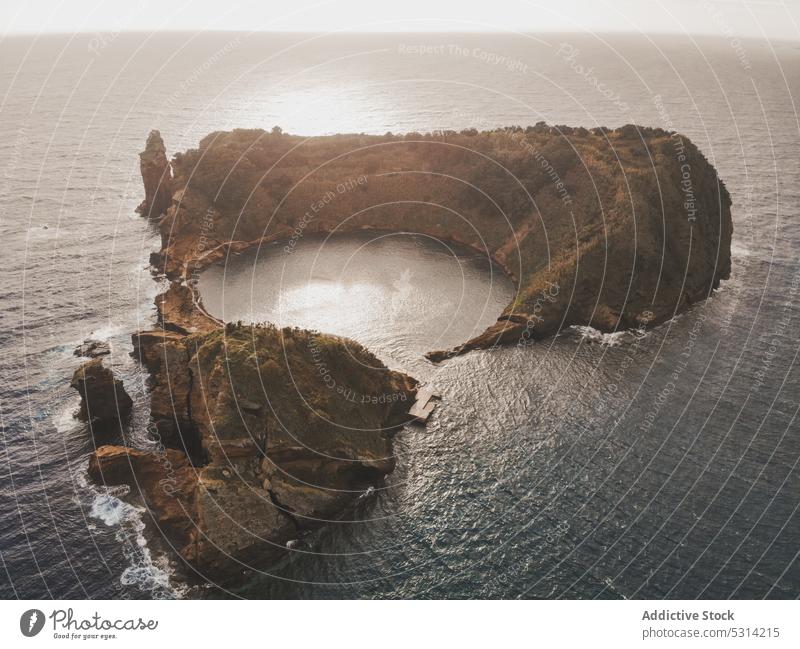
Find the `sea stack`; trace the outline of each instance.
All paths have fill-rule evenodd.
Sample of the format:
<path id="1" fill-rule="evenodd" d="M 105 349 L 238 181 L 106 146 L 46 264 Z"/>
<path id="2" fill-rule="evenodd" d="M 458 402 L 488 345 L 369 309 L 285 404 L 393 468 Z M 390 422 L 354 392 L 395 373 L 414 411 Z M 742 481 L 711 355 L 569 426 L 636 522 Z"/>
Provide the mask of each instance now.
<path id="1" fill-rule="evenodd" d="M 145 190 L 145 199 L 137 210 L 145 216 L 156 218 L 165 213 L 170 205 L 172 193 L 172 176 L 171 167 L 166 155 L 166 149 L 162 138 L 158 130 L 152 130 L 147 138 L 145 150 L 140 153 L 140 168 Z"/>
<path id="2" fill-rule="evenodd" d="M 127 418 L 132 408 L 132 401 L 129 395 L 125 391 L 121 380 L 115 378 L 112 370 L 104 366 L 102 357 L 98 357 L 83 363 L 75 372 L 70 384 L 81 396 L 81 405 L 78 417 L 84 421 L 90 422 L 101 425 L 122 422 Z"/>

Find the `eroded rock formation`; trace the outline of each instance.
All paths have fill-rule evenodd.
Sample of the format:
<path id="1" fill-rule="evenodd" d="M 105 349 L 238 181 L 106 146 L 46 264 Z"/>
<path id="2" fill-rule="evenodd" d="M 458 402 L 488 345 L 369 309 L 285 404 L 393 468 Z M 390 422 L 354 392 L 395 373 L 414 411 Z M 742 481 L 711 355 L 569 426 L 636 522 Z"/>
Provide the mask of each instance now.
<path id="1" fill-rule="evenodd" d="M 196 510 L 195 503 L 196 469 L 190 464 L 186 455 L 178 450 L 167 449 L 161 454 L 141 452 L 127 447 L 107 445 L 99 448 L 90 458 L 88 470 L 90 478 L 98 484 L 113 485 L 129 484 L 133 493 L 141 497 L 155 523 L 177 550 L 184 552 L 196 544 L 197 527 L 191 516 Z"/>
<path id="2" fill-rule="evenodd" d="M 81 395 L 81 405 L 78 415 L 80 419 L 101 427 L 105 425 L 125 421 L 132 409 L 132 400 L 125 390 L 121 380 L 115 378 L 111 369 L 104 366 L 102 356 L 83 363 L 75 372 L 70 384 Z"/>
<path id="3" fill-rule="evenodd" d="M 145 198 L 138 209 L 143 215 L 154 218 L 160 216 L 166 212 L 170 205 L 173 191 L 173 184 L 171 167 L 166 155 L 166 149 L 159 131 L 154 130 L 149 133 L 144 151 L 140 153 L 140 168 L 145 190 Z"/>
<path id="4" fill-rule="evenodd" d="M 392 470 L 391 432 L 406 421 L 416 385 L 413 379 L 389 370 L 358 343 L 308 331 L 222 324 L 204 312 L 192 287 L 196 272 L 230 254 L 267 241 L 284 240 L 289 247 L 306 234 L 363 229 L 412 231 L 469 245 L 499 263 L 518 283 L 517 297 L 487 331 L 456 349 L 429 353 L 432 361 L 498 344 L 526 344 L 570 325 L 591 325 L 603 331 L 662 322 L 709 295 L 730 272 L 730 197 L 713 168 L 693 144 L 678 134 L 628 125 L 616 130 L 537 126 L 526 128 L 379 136 L 351 135 L 304 138 L 252 129 L 210 134 L 195 149 L 175 155 L 170 167 L 158 132 L 151 133 L 141 163 L 146 192 L 143 212 L 159 218 L 163 246 L 150 259 L 173 283 L 156 301 L 159 328 L 134 334 L 134 353 L 150 372 L 152 418 L 166 453 L 146 453 L 119 447 L 101 447 L 93 456 L 89 471 L 97 482 L 135 484 L 155 521 L 186 561 L 214 576 L 272 559 L 304 529 L 341 514 L 347 503 Z"/>

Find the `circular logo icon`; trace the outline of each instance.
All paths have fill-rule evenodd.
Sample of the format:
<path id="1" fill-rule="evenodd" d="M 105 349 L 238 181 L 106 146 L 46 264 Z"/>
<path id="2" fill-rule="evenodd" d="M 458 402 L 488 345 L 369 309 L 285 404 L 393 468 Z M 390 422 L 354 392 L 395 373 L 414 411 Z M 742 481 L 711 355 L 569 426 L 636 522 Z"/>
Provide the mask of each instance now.
<path id="1" fill-rule="evenodd" d="M 27 637 L 32 637 L 37 635 L 42 629 L 45 623 L 45 617 L 43 612 L 37 609 L 30 609 L 22 614 L 20 621 L 20 629 L 23 635 Z"/>

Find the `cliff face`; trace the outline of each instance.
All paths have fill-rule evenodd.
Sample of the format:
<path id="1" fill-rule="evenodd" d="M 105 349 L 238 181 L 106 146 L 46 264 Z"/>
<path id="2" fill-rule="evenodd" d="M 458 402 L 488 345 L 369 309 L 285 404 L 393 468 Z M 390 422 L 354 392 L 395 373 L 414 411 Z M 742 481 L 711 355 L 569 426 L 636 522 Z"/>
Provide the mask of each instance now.
<path id="1" fill-rule="evenodd" d="M 693 144 L 680 135 L 657 129 L 628 126 L 615 130 L 539 126 L 475 132 L 371 136 L 357 135 L 305 138 L 248 130 L 212 133 L 195 149 L 174 156 L 176 194 L 160 224 L 163 248 L 153 261 L 171 277 L 185 276 L 224 257 L 229 250 L 240 250 L 261 240 L 294 240 L 306 233 L 370 229 L 414 231 L 465 243 L 491 256 L 518 281 L 518 294 L 494 327 L 455 352 L 500 343 L 522 343 L 548 336 L 569 325 L 591 325 L 603 331 L 663 321 L 707 296 L 730 273 L 730 196 L 711 165 Z M 452 352 L 438 352 L 430 357 L 442 359 Z"/>
<path id="2" fill-rule="evenodd" d="M 163 453 L 144 453 L 123 447 L 101 446 L 90 459 L 90 476 L 101 484 L 130 484 L 142 497 L 155 524 L 184 559 L 207 576 L 223 580 L 245 564 L 261 566 L 279 557 L 288 542 L 321 522 L 337 517 L 349 503 L 393 469 L 390 435 L 405 422 L 415 389 L 414 380 L 388 369 L 357 343 L 326 335 L 297 330 L 227 325 L 188 335 L 164 329 L 134 333 L 135 352 L 150 372 L 152 415 L 162 442 L 168 449 Z"/>

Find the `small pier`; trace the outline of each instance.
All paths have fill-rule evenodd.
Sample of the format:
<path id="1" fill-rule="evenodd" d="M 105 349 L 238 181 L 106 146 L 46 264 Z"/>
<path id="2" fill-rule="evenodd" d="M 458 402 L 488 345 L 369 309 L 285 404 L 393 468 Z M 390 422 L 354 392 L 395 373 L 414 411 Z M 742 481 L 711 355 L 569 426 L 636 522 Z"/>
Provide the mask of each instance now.
<path id="1" fill-rule="evenodd" d="M 425 424 L 432 413 L 441 397 L 433 388 L 427 386 L 421 388 L 417 391 L 416 400 L 409 412 L 415 423 Z"/>

